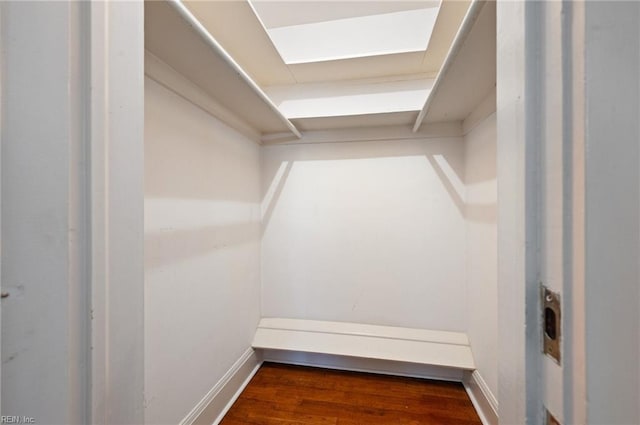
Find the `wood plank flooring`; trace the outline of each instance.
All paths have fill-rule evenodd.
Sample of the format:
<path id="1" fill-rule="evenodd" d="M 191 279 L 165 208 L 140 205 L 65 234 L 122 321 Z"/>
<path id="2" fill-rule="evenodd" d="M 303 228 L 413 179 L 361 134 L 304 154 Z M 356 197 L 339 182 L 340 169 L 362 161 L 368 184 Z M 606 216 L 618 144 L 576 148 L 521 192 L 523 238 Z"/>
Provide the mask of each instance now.
<path id="1" fill-rule="evenodd" d="M 267 425 L 307 424 L 374 425 L 424 424 L 429 425 L 482 425 L 462 385 L 458 383 L 425 380 L 268 363 L 264 363 L 260 369 L 224 418 L 220 425 L 258 424 Z"/>

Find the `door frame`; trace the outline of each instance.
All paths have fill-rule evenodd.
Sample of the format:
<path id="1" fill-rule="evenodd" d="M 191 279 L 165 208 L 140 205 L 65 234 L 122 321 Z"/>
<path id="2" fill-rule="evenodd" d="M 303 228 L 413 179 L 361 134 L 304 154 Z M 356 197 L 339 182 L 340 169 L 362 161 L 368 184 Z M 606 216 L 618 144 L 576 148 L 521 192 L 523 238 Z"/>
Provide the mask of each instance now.
<path id="1" fill-rule="evenodd" d="M 86 2 L 86 18 L 88 22 L 90 95 L 89 102 L 89 200 L 91 307 L 91 424 L 144 423 L 144 6 L 141 0 L 124 2 Z"/>

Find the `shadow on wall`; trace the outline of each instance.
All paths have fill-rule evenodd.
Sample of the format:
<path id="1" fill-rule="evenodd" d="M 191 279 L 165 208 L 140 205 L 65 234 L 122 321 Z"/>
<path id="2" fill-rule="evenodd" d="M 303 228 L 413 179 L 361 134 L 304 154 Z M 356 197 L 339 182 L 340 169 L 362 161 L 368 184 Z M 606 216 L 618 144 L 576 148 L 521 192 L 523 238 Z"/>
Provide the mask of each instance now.
<path id="1" fill-rule="evenodd" d="M 465 306 L 452 300 L 465 300 L 466 205 L 465 158 L 465 140 L 458 138 L 371 141 L 270 146 L 262 148 L 262 256 L 263 314 L 268 317 L 291 317 L 458 331 L 466 329 Z"/>
<path id="2" fill-rule="evenodd" d="M 145 197 L 144 201 L 145 259 L 144 289 L 145 341 L 145 419 L 148 424 L 178 423 L 220 382 L 249 345 L 260 316 L 260 150 L 258 145 L 168 89 L 147 78 L 145 82 Z"/>
<path id="3" fill-rule="evenodd" d="M 460 191 L 454 186 L 451 172 L 446 172 L 449 163 L 441 156 L 428 155 L 427 159 L 438 176 L 442 184 L 446 189 L 459 211 L 462 213 L 466 220 L 485 223 L 494 223 L 496 220 L 496 203 L 476 203 L 470 202 L 464 197 L 460 195 Z M 476 179 L 470 182 L 466 173 L 465 178 L 464 185 L 478 183 L 480 182 Z M 495 180 L 495 174 L 491 176 L 486 174 L 487 180 Z"/>
<path id="4" fill-rule="evenodd" d="M 263 149 L 262 170 L 262 198 L 261 211 L 263 235 L 268 226 L 274 210 L 295 164 L 307 161 L 342 161 L 366 159 L 378 159 L 422 156 L 436 175 L 458 211 L 466 219 L 478 222 L 495 222 L 496 203 L 472 203 L 467 201 L 465 186 L 469 184 L 476 184 L 496 179 L 495 163 L 473 173 L 469 177 L 465 172 L 465 164 L 452 156 L 461 155 L 456 151 L 452 152 L 452 145 L 463 143 L 461 138 L 444 138 L 442 139 L 358 142 L 334 143 L 324 143 L 301 145 L 268 146 Z"/>
<path id="5" fill-rule="evenodd" d="M 148 270 L 248 244 L 259 244 L 260 222 L 259 147 L 254 143 L 183 99 L 147 78 L 145 95 L 145 261 Z"/>
<path id="6" fill-rule="evenodd" d="M 261 227 L 262 231 L 261 234 L 263 234 L 270 220 L 276 205 L 291 171 L 294 162 L 286 161 L 280 162 L 280 164 L 267 190 L 263 195 L 261 207 Z"/>

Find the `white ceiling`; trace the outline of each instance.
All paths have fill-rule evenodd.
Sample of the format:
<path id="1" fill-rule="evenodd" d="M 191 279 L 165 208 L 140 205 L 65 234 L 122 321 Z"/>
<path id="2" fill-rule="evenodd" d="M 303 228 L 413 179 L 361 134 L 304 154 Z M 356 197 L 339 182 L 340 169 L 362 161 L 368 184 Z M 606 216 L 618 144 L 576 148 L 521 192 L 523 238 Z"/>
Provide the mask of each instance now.
<path id="1" fill-rule="evenodd" d="M 273 28 L 265 28 L 273 44 L 286 64 L 315 63 L 325 61 L 411 52 L 422 52 L 426 51 L 438 13 L 438 7 L 418 9 L 347 18 Z"/>
<path id="2" fill-rule="evenodd" d="M 298 84 L 289 86 L 271 86 L 266 89 L 266 93 L 283 114 L 288 119 L 318 117 L 330 117 L 371 114 L 393 112 L 417 111 L 421 109 L 433 84 L 433 80 L 417 79 L 408 79 L 393 81 L 373 82 L 353 81 L 343 82 Z"/>
<path id="3" fill-rule="evenodd" d="M 259 16 L 264 26 L 268 29 L 287 26 L 321 22 L 349 18 L 412 10 L 439 6 L 440 1 L 429 0 L 397 1 L 344 1 L 340 2 L 332 1 L 284 1 L 262 0 L 249 0 Z"/>
<path id="4" fill-rule="evenodd" d="M 239 1 L 185 1 L 185 5 L 229 53 L 261 86 L 286 85 L 301 83 L 336 81 L 369 78 L 392 78 L 396 76 L 417 75 L 433 78 L 439 69 L 468 7 L 470 1 L 448 0 L 443 1 L 426 51 L 393 54 L 318 62 L 286 65 L 278 53 L 265 30 L 247 0 Z M 267 2 L 273 4 L 265 19 L 272 25 L 280 25 L 288 23 L 348 16 L 355 14 L 359 3 L 366 4 L 370 11 L 406 10 L 419 4 L 422 8 L 427 2 L 411 2 L 383 0 L 375 2 L 296 1 L 286 2 Z M 255 7 L 262 7 L 262 1 L 256 1 Z"/>
<path id="5" fill-rule="evenodd" d="M 288 65 L 402 53 L 426 51 L 440 7 L 440 1 L 391 2 L 387 1 L 347 1 L 335 2 L 301 1 L 284 3 L 271 1 L 247 0 L 255 13 L 282 59 Z"/>

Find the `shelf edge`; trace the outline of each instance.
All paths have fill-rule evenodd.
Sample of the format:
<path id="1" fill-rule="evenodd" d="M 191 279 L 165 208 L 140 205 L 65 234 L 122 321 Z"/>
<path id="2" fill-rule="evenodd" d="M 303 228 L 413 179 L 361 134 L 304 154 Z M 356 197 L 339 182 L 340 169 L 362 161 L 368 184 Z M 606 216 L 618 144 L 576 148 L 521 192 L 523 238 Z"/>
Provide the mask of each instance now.
<path id="1" fill-rule="evenodd" d="M 293 134 L 298 138 L 302 137 L 300 132 L 291 121 L 284 116 L 277 107 L 265 93 L 257 84 L 217 41 L 188 9 L 180 0 L 166 0 L 176 11 L 196 32 L 211 49 L 215 53 L 226 62 L 278 117 Z"/>
<path id="2" fill-rule="evenodd" d="M 412 129 L 414 133 L 418 131 L 429 110 L 431 104 L 434 100 L 440 86 L 444 80 L 450 68 L 458 54 L 464 44 L 476 21 L 479 16 L 482 9 L 486 4 L 486 0 L 473 0 L 456 35 L 443 64 L 435 80 L 431 90 L 416 120 Z"/>

